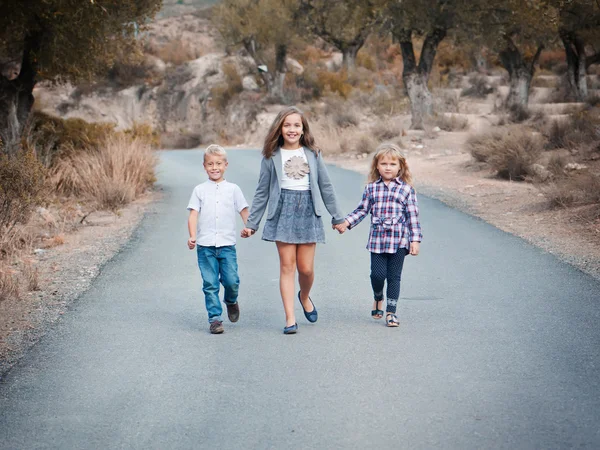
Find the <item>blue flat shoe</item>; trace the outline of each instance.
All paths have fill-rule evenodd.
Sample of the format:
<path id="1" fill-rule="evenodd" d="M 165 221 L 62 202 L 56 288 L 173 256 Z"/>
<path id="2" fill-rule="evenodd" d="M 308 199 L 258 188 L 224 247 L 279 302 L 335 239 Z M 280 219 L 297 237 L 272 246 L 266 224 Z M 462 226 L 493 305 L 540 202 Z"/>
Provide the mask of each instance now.
<path id="1" fill-rule="evenodd" d="M 310 297 L 309 298 L 310 301 L 313 307 L 313 311 L 309 312 L 307 312 L 304 308 L 304 307 L 300 298 L 300 290 L 298 293 L 298 298 L 300 302 L 303 309 L 304 314 L 306 318 L 309 322 L 314 323 L 318 320 L 318 313 L 315 306 Z"/>
<path id="2" fill-rule="evenodd" d="M 294 334 L 297 332 L 298 328 L 298 326 L 296 322 L 294 325 L 284 327 L 283 332 L 285 334 Z"/>

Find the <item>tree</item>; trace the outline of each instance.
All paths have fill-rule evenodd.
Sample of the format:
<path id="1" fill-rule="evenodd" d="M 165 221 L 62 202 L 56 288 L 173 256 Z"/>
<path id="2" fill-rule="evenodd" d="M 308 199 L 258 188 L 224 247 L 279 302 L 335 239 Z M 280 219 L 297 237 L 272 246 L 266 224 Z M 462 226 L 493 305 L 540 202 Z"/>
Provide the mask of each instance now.
<path id="1" fill-rule="evenodd" d="M 105 72 L 112 63 L 117 51 L 125 46 L 132 46 L 137 24 L 142 24 L 160 9 L 161 0 L 38 0 L 11 2 L 3 0 L 0 4 L 0 63 L 1 67 L 0 86 L 0 137 L 4 144 L 4 151 L 10 154 L 15 153 L 34 101 L 32 91 L 39 80 L 62 81 L 88 79 Z"/>
<path id="2" fill-rule="evenodd" d="M 395 40 L 399 42 L 403 60 L 403 70 L 402 79 L 411 104 L 412 123 L 411 128 L 422 129 L 425 121 L 433 114 L 433 100 L 427 84 L 430 76 L 438 46 L 447 35 L 449 30 L 456 26 L 460 17 L 457 13 L 460 3 L 456 0 L 398 0 L 389 2 L 385 11 L 387 18 L 387 26 Z M 418 37 L 423 38 L 423 44 L 418 62 L 415 53 L 413 39 Z"/>
<path id="3" fill-rule="evenodd" d="M 567 65 L 567 78 L 572 93 L 578 101 L 584 101 L 588 98 L 587 71 L 590 65 L 600 62 L 600 50 L 592 44 L 600 44 L 600 4 L 594 0 L 559 0 L 554 3 L 559 12 L 559 35 L 565 50 Z"/>
<path id="4" fill-rule="evenodd" d="M 530 86 L 535 70 L 535 66 L 545 46 L 556 35 L 557 11 L 545 0 L 498 0 L 492 3 L 485 0 L 473 0 L 472 21 L 469 25 L 469 29 L 484 43 L 497 51 L 499 55 L 500 61 L 509 74 L 509 94 L 506 101 L 507 108 L 524 107 L 528 105 Z"/>
<path id="5" fill-rule="evenodd" d="M 290 40 L 295 36 L 295 29 L 293 19 L 297 6 L 297 0 L 223 0 L 214 10 L 213 19 L 225 40 L 229 44 L 235 46 L 242 45 L 250 56 L 254 60 L 269 94 L 279 98 L 283 97 L 283 89 L 287 69 L 286 65 L 287 51 Z M 274 69 L 269 71 L 268 67 L 273 65 L 269 63 L 271 50 L 274 52 Z"/>
<path id="6" fill-rule="evenodd" d="M 343 66 L 348 70 L 354 70 L 357 53 L 364 44 L 368 36 L 381 21 L 380 8 L 381 0 L 352 0 L 342 1 L 320 0 L 300 0 L 299 21 L 306 30 L 312 34 L 319 37 L 342 52 L 343 58 Z"/>

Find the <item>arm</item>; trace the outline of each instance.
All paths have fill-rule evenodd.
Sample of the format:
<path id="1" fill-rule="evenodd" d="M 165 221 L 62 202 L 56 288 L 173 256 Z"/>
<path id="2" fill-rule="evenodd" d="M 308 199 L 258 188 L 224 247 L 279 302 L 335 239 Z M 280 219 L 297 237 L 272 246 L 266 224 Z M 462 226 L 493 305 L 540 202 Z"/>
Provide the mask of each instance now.
<path id="1" fill-rule="evenodd" d="M 195 210 L 190 208 L 188 220 L 188 224 L 189 238 L 187 242 L 189 250 L 193 250 L 195 248 L 196 244 L 197 221 L 198 219 L 198 211 Z"/>
<path id="2" fill-rule="evenodd" d="M 246 225 L 249 215 L 249 209 L 250 208 L 246 207 L 239 213 L 244 223 L 244 225 Z"/>
<path id="3" fill-rule="evenodd" d="M 270 168 L 271 160 L 264 158 L 262 158 L 260 173 L 257 187 L 254 196 L 249 216 L 246 222 L 246 230 L 256 231 L 267 207 L 270 192 L 271 176 L 271 172 Z"/>
<path id="4" fill-rule="evenodd" d="M 334 188 L 332 184 L 325 164 L 322 156 L 317 155 L 318 184 L 324 204 L 329 213 L 332 217 L 332 224 L 342 224 L 345 220 L 338 204 Z"/>
<path id="5" fill-rule="evenodd" d="M 407 199 L 407 204 L 405 212 L 408 226 L 410 231 L 409 237 L 410 243 L 410 254 L 414 256 L 418 255 L 420 248 L 420 243 L 423 237 L 419 220 L 419 212 L 418 203 L 415 190 L 411 187 L 410 193 Z"/>
<path id="6" fill-rule="evenodd" d="M 360 223 L 368 214 L 371 210 L 372 204 L 369 186 L 366 186 L 361 201 L 354 211 L 347 215 L 345 219 L 345 223 L 350 230 Z"/>

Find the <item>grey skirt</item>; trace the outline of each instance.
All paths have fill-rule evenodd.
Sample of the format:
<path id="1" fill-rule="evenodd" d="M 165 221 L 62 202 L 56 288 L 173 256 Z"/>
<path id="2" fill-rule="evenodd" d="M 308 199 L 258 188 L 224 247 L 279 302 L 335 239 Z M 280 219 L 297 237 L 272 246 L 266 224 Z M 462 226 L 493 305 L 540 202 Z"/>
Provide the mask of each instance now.
<path id="1" fill-rule="evenodd" d="M 277 241 L 294 244 L 317 243 L 325 243 L 325 234 L 322 219 L 314 214 L 314 208 L 310 189 L 303 191 L 282 189 L 277 208 L 274 217 L 266 221 L 263 233 L 262 239 L 268 241 Z"/>

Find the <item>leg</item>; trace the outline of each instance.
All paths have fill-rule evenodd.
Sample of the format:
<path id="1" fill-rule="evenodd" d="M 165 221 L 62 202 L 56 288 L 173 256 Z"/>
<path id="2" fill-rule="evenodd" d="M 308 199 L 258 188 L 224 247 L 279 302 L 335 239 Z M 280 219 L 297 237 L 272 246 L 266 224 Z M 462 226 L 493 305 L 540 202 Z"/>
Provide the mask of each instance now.
<path id="1" fill-rule="evenodd" d="M 403 267 L 403 263 L 406 255 L 406 249 L 400 248 L 395 254 L 391 254 L 388 261 L 387 270 L 387 305 L 386 312 L 389 313 L 395 314 L 400 292 L 401 275 Z"/>
<path id="2" fill-rule="evenodd" d="M 297 245 L 277 241 L 276 243 L 280 260 L 280 290 L 286 318 L 286 326 L 293 326 L 296 322 L 294 308 L 294 277 L 296 269 L 296 261 Z"/>
<path id="3" fill-rule="evenodd" d="M 213 247 L 205 247 L 197 246 L 198 265 L 200 269 L 203 281 L 203 290 L 205 297 L 206 308 L 208 313 L 209 322 L 221 321 L 222 308 L 219 299 L 219 275 L 218 262 L 216 256 L 216 249 Z"/>
<path id="4" fill-rule="evenodd" d="M 233 304 L 237 302 L 240 282 L 238 274 L 237 254 L 235 246 L 227 246 L 219 249 L 218 260 L 219 264 L 220 280 L 225 290 L 224 299 L 225 303 Z"/>
<path id="5" fill-rule="evenodd" d="M 371 283 L 374 295 L 373 311 L 381 311 L 380 303 L 384 300 L 383 292 L 387 270 L 387 258 L 386 254 L 371 253 Z M 383 316 L 377 313 L 371 315 L 375 318 L 380 318 Z"/>
<path id="6" fill-rule="evenodd" d="M 305 310 L 309 312 L 313 311 L 313 305 L 309 298 L 310 291 L 313 285 L 314 279 L 314 260 L 316 248 L 316 243 L 310 244 L 301 244 L 297 246 L 297 251 L 296 255 L 297 259 L 298 276 L 300 288 L 300 299 Z"/>
<path id="7" fill-rule="evenodd" d="M 228 318 L 232 322 L 237 322 L 239 319 L 239 306 L 237 302 L 240 282 L 238 274 L 237 255 L 235 246 L 227 246 L 218 249 L 218 256 L 220 276 L 221 283 L 224 287 L 224 301 L 226 305 Z"/>

